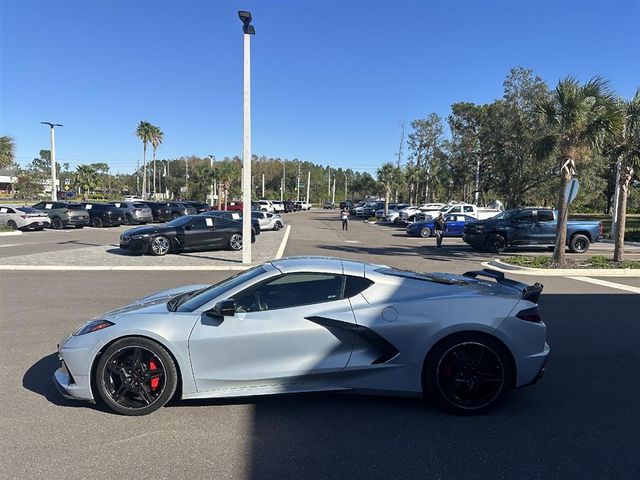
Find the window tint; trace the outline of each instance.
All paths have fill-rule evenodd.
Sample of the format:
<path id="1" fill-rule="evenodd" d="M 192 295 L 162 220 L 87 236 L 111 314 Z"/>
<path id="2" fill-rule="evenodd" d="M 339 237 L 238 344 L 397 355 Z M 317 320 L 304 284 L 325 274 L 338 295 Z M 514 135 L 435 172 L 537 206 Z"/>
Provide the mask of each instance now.
<path id="1" fill-rule="evenodd" d="M 196 230 L 205 229 L 209 227 L 209 226 L 213 226 L 213 221 L 214 219 L 210 217 L 204 217 L 200 218 L 197 218 L 190 223 L 192 229 Z M 212 225 L 208 225 L 209 222 Z"/>
<path id="2" fill-rule="evenodd" d="M 538 210 L 537 213 L 538 221 L 543 222 L 554 221 L 554 216 L 552 211 L 548 210 Z"/>
<path id="3" fill-rule="evenodd" d="M 337 300 L 342 298 L 342 293 L 344 277 L 340 275 L 317 273 L 293 273 L 281 276 L 241 292 L 233 297 L 236 302 L 238 312 L 249 312 L 282 309 Z"/>
<path id="4" fill-rule="evenodd" d="M 519 213 L 515 216 L 514 220 L 520 222 L 524 222 L 533 221 L 533 211 L 529 210 L 526 210 Z"/>
<path id="5" fill-rule="evenodd" d="M 370 280 L 363 277 L 346 276 L 346 280 L 345 284 L 344 295 L 345 298 L 350 298 L 360 293 L 365 290 L 375 282 Z"/>
<path id="6" fill-rule="evenodd" d="M 455 207 L 451 209 L 449 213 L 461 213 L 461 207 L 459 206 L 457 207 Z"/>

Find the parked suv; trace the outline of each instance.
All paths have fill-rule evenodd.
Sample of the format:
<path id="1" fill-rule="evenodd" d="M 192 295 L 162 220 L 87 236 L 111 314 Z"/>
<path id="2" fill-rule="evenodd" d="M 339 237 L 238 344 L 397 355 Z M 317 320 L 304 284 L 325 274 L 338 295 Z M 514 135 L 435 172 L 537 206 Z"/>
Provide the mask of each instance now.
<path id="1" fill-rule="evenodd" d="M 139 202 L 131 202 L 126 201 L 122 202 L 110 202 L 109 205 L 112 205 L 125 211 L 125 224 L 145 224 L 153 221 L 153 215 L 151 210 L 145 203 Z"/>
<path id="2" fill-rule="evenodd" d="M 153 222 L 157 222 L 164 223 L 169 221 L 172 219 L 171 210 L 167 202 L 159 202 L 146 201 L 142 202 L 138 202 L 146 206 L 150 209 L 152 214 Z"/>
<path id="3" fill-rule="evenodd" d="M 200 202 L 194 201 L 182 201 L 181 203 L 194 208 L 196 209 L 196 213 L 199 214 L 210 210 L 211 208 L 206 204 Z"/>
<path id="4" fill-rule="evenodd" d="M 197 213 L 196 209 L 191 206 L 181 202 L 171 201 L 166 204 L 171 209 L 171 218 L 175 219 L 181 216 L 190 215 L 196 215 Z"/>
<path id="5" fill-rule="evenodd" d="M 125 223 L 125 210 L 121 208 L 118 208 L 113 205 L 101 203 L 85 203 L 82 204 L 89 214 L 91 225 L 94 227 L 99 228 L 107 226 L 119 226 Z"/>
<path id="6" fill-rule="evenodd" d="M 56 202 L 50 201 L 48 202 L 40 202 L 32 206 L 34 209 L 46 212 L 51 220 L 51 227 L 54 229 L 61 229 L 67 226 L 73 226 L 77 228 L 81 228 L 90 224 L 89 212 L 81 204 L 66 202 Z"/>

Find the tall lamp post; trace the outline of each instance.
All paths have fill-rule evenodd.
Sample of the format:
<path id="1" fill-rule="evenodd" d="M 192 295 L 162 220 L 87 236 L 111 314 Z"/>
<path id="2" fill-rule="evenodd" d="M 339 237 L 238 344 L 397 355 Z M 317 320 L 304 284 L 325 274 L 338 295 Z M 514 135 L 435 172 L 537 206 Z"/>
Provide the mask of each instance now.
<path id="1" fill-rule="evenodd" d="M 214 203 L 214 186 L 213 179 L 211 179 L 210 188 L 210 207 L 213 207 Z M 209 154 L 210 155 L 206 155 L 210 158 L 210 167 L 213 172 L 213 165 L 214 159 L 215 157 L 213 155 Z"/>
<path id="2" fill-rule="evenodd" d="M 252 237 L 251 232 L 252 225 L 251 206 L 251 133 L 250 112 L 250 41 L 251 35 L 255 35 L 255 27 L 251 25 L 252 17 L 250 12 L 246 11 L 238 11 L 238 15 L 243 25 L 244 49 L 243 86 L 243 165 L 242 173 L 243 177 L 243 190 L 242 194 L 243 202 L 243 241 L 242 258 L 243 264 L 250 264 L 252 255 L 251 252 L 251 241 Z"/>
<path id="3" fill-rule="evenodd" d="M 50 134 L 51 150 L 50 154 L 51 160 L 51 177 L 52 181 L 51 196 L 52 201 L 57 201 L 56 175 L 56 168 L 55 145 L 55 136 L 54 131 L 56 126 L 61 127 L 64 125 L 48 122 L 40 122 L 41 124 L 50 125 Z"/>

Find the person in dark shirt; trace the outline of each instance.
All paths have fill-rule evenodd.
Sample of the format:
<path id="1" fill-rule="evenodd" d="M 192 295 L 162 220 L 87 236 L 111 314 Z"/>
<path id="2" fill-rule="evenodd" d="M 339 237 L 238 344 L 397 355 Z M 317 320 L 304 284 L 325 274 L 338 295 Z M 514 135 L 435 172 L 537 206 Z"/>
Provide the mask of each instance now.
<path id="1" fill-rule="evenodd" d="M 443 215 L 440 213 L 434 222 L 434 229 L 436 237 L 437 248 L 441 248 L 444 233 L 445 229 L 445 224 Z"/>

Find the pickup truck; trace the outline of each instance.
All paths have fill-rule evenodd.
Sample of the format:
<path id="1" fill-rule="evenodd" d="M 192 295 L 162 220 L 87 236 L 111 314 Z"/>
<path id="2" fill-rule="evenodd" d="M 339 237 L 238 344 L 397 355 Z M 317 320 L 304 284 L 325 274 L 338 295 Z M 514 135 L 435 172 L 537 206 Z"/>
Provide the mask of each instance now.
<path id="1" fill-rule="evenodd" d="M 503 212 L 490 219 L 483 220 L 467 223 L 464 229 L 463 240 L 474 248 L 480 250 L 485 249 L 495 253 L 500 253 L 510 246 L 523 245 L 555 245 L 556 237 L 557 211 L 546 208 L 524 208 L 508 210 Z M 567 224 L 567 246 L 572 253 L 585 253 L 589 248 L 590 244 L 597 241 L 603 235 L 603 223 L 595 220 L 585 220 L 573 221 L 569 220 Z"/>
<path id="2" fill-rule="evenodd" d="M 406 208 L 401 211 L 399 217 L 402 222 L 406 223 L 410 223 L 418 220 L 417 216 L 423 213 L 428 215 L 437 216 L 438 212 L 445 208 L 445 205 L 441 203 L 429 203 L 418 206 L 410 206 Z"/>

